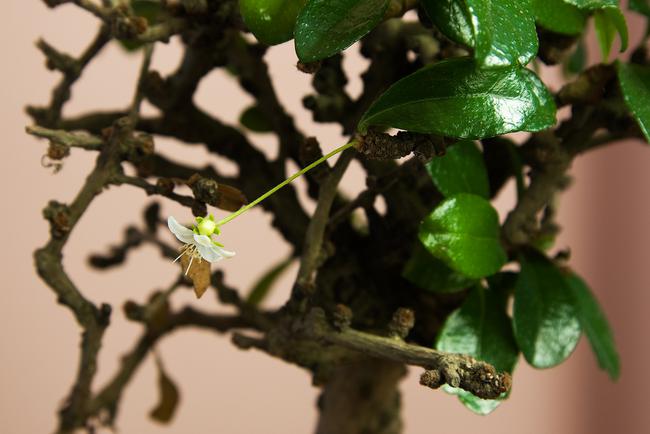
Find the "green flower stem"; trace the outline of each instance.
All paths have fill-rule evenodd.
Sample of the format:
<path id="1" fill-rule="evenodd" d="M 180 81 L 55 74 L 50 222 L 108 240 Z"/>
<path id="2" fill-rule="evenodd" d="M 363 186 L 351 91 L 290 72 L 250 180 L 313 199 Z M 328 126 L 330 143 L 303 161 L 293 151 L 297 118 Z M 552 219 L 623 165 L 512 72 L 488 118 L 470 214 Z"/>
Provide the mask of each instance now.
<path id="1" fill-rule="evenodd" d="M 335 155 L 355 145 L 356 141 L 354 140 L 340 147 L 339 147 L 310 164 L 294 174 L 259 197 L 252 202 L 218 222 L 217 223 L 217 227 L 224 225 L 255 206 L 282 188 L 320 164 Z"/>

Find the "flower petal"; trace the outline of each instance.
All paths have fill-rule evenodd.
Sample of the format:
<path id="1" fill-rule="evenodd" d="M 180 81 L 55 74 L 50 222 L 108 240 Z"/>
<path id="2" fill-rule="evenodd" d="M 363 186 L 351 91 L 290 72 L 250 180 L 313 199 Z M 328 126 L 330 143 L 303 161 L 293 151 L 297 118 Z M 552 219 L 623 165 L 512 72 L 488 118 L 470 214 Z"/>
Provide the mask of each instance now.
<path id="1" fill-rule="evenodd" d="M 224 249 L 224 248 L 215 245 L 214 248 L 218 251 L 220 255 L 227 259 L 232 258 L 234 255 L 235 257 L 235 252 L 229 251 Z"/>
<path id="2" fill-rule="evenodd" d="M 192 230 L 185 227 L 179 224 L 173 216 L 168 217 L 168 226 L 171 232 L 176 236 L 178 240 L 186 244 L 190 244 L 193 243 L 194 237 L 194 233 Z"/>
<path id="3" fill-rule="evenodd" d="M 221 254 L 221 249 L 213 243 L 211 239 L 207 235 L 202 235 L 194 234 L 194 242 L 202 258 L 210 262 L 216 262 L 222 260 L 225 256 Z"/>

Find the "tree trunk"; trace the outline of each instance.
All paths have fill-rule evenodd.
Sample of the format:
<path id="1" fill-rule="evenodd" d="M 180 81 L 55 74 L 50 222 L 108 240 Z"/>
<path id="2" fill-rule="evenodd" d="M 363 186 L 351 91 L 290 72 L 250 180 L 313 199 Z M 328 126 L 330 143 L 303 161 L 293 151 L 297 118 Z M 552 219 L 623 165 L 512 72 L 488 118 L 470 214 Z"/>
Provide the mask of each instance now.
<path id="1" fill-rule="evenodd" d="M 376 359 L 369 359 L 342 366 L 335 371 L 326 384 L 319 400 L 320 416 L 317 427 L 317 434 L 399 434 L 402 430 L 402 423 L 400 415 L 400 394 L 397 387 L 400 380 L 405 374 L 406 370 L 402 364 Z"/>

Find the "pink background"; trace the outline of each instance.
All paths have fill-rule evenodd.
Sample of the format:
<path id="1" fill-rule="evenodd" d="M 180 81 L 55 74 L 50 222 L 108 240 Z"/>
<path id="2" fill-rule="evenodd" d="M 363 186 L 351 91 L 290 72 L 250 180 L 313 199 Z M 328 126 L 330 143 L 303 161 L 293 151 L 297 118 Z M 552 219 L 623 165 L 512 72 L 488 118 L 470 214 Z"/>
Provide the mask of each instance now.
<path id="1" fill-rule="evenodd" d="M 561 222 L 565 232 L 557 247 L 572 246 L 572 265 L 585 277 L 604 305 L 614 329 L 623 364 L 621 380 L 615 385 L 599 370 L 585 340 L 565 364 L 549 371 L 533 370 L 522 361 L 517 369 L 512 397 L 489 417 L 474 416 L 452 397 L 417 385 L 418 369 L 412 369 L 402 385 L 406 433 L 567 433 L 650 433 L 650 373 L 650 350 L 648 346 L 650 291 L 650 203 L 650 147 L 631 141 L 581 157 L 571 170 L 577 179 L 569 192 L 562 197 Z M 79 53 L 95 33 L 96 19 L 70 5 L 49 11 L 40 1 L 4 1 L 0 43 L 3 56 L 0 105 L 4 154 L 0 160 L 3 240 L 0 322 L 0 433 L 51 432 L 55 425 L 55 413 L 72 382 L 77 366 L 79 329 L 68 310 L 56 305 L 53 293 L 34 275 L 32 251 L 45 242 L 48 228 L 40 213 L 48 200 L 70 201 L 93 164 L 94 154 L 74 150 L 57 176 L 39 165 L 47 144 L 24 135 L 23 128 L 29 121 L 22 108 L 27 104 L 45 104 L 58 75 L 48 71 L 33 43 L 40 36 L 64 51 Z M 257 352 L 243 352 L 234 348 L 225 337 L 195 330 L 178 332 L 164 339 L 157 347 L 167 367 L 181 389 L 182 401 L 172 425 L 163 426 L 149 420 L 147 414 L 157 401 L 156 375 L 152 358 L 148 358 L 126 391 L 117 423 L 122 433 L 309 433 L 314 427 L 316 391 L 305 372 Z M 115 311 L 113 323 L 105 337 L 96 387 L 104 383 L 116 369 L 120 354 L 131 347 L 140 327 L 124 320 L 120 307 L 127 298 L 143 302 L 152 289 L 167 287 L 179 270 L 171 264 L 160 260 L 156 251 L 146 246 L 132 254 L 127 266 L 108 272 L 91 271 L 86 264 L 87 253 L 102 251 L 121 238 L 125 224 L 140 223 L 141 204 L 150 202 L 140 191 L 127 187 L 110 189 L 97 199 L 78 225 L 65 251 L 65 267 L 86 296 L 95 301 L 112 303 Z M 256 209 L 230 225 L 224 237 L 226 245 L 239 253 L 235 259 L 223 264 L 228 282 L 244 292 L 265 268 L 283 258 L 288 250 L 276 233 L 269 229 L 269 216 Z M 93 109 L 123 108 L 129 102 L 140 58 L 126 55 L 113 44 L 87 70 L 64 113 L 70 115 Z M 313 124 L 299 102 L 309 88 L 309 77 L 296 71 L 290 43 L 271 49 L 271 69 L 283 101 L 297 118 L 302 129 L 316 135 L 328 150 L 343 142 L 336 127 Z M 235 122 L 239 113 L 252 101 L 224 73 L 215 71 L 202 82 L 196 100 L 200 106 L 228 122 Z M 161 139 L 156 141 L 158 151 L 184 162 L 212 162 L 226 173 L 234 166 L 203 151 Z M 177 40 L 155 52 L 154 67 L 164 73 L 171 71 L 179 61 L 180 49 Z M 222 311 L 210 294 L 198 303 L 187 290 L 174 295 L 176 307 L 189 302 L 209 311 Z M 279 305 L 286 297 L 295 266 L 278 287 L 268 305 Z M 362 189 L 363 181 L 357 170 L 345 176 L 342 186 L 351 194 Z M 276 146 L 274 138 L 256 135 L 250 139 L 272 155 Z M 186 211 L 165 202 L 163 211 L 181 219 L 190 218 Z M 512 189 L 506 190 L 498 202 L 503 213 L 512 204 Z M 359 72 L 364 66 L 358 55 L 345 62 L 350 71 Z M 351 92 L 359 92 L 359 79 L 352 73 Z M 632 47 L 640 36 L 640 30 L 632 31 Z M 633 28 L 641 29 L 640 20 L 634 17 Z"/>

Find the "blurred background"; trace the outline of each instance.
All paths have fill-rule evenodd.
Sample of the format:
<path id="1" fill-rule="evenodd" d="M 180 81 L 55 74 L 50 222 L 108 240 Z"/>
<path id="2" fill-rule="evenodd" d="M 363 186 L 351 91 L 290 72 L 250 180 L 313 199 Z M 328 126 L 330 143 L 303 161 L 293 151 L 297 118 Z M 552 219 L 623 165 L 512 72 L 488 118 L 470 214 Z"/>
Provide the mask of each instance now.
<path id="1" fill-rule="evenodd" d="M 584 339 L 567 363 L 547 371 L 533 370 L 522 360 L 515 373 L 511 398 L 487 418 L 471 414 L 453 397 L 417 385 L 420 368 L 412 370 L 402 384 L 405 433 L 540 433 L 568 434 L 621 432 L 650 433 L 650 345 L 650 315 L 650 147 L 639 142 L 624 142 L 591 153 L 578 159 L 571 170 L 576 179 L 570 190 L 562 196 L 560 222 L 564 230 L 557 247 L 571 246 L 571 265 L 588 281 L 609 316 L 622 359 L 622 376 L 615 385 L 599 369 Z M 0 100 L 2 141 L 0 169 L 2 244 L 1 262 L 2 272 L 0 311 L 0 432 L 14 434 L 51 432 L 55 426 L 56 412 L 70 388 L 77 368 L 79 329 L 69 311 L 57 305 L 52 292 L 36 277 L 31 253 L 47 240 L 48 228 L 40 213 L 50 199 L 70 202 L 93 165 L 95 154 L 74 150 L 58 175 L 40 165 L 47 143 L 25 135 L 24 128 L 30 122 L 23 109 L 26 104 L 45 104 L 59 75 L 48 71 L 34 43 L 40 36 L 61 50 L 77 55 L 92 37 L 97 25 L 95 18 L 69 5 L 51 11 L 40 1 L 6 0 L 2 3 Z M 148 358 L 125 391 L 117 423 L 121 433 L 311 433 L 315 423 L 317 389 L 312 387 L 307 373 L 258 352 L 237 350 L 226 337 L 196 330 L 182 330 L 164 339 L 157 347 L 167 369 L 181 390 L 181 404 L 171 425 L 160 425 L 147 417 L 157 401 L 157 377 L 153 358 Z M 95 387 L 102 385 L 117 368 L 120 355 L 129 349 L 139 333 L 139 325 L 127 322 L 120 311 L 124 300 L 144 301 L 152 290 L 165 288 L 175 279 L 179 268 L 161 259 L 152 247 L 144 247 L 131 254 L 126 266 L 103 273 L 88 268 L 87 254 L 106 251 L 108 246 L 121 240 L 126 224 L 141 224 L 141 209 L 152 200 L 128 186 L 108 190 L 97 199 L 75 229 L 65 251 L 65 267 L 84 295 L 95 301 L 114 305 L 113 323 L 105 336 Z M 231 261 L 222 264 L 229 284 L 245 292 L 264 270 L 284 257 L 289 251 L 269 225 L 270 217 L 256 209 L 229 226 L 223 242 L 239 254 Z M 140 59 L 113 44 L 86 71 L 64 113 L 69 116 L 89 110 L 123 108 L 130 101 Z M 305 132 L 316 136 L 327 150 L 343 142 L 337 127 L 313 123 L 299 101 L 310 87 L 310 77 L 297 71 L 291 43 L 272 48 L 268 57 L 280 98 Z M 236 123 L 239 113 L 252 102 L 225 73 L 216 70 L 202 82 L 195 101 L 204 109 L 227 122 Z M 156 139 L 156 149 L 175 160 L 198 163 L 210 162 L 226 174 L 237 169 L 228 162 L 208 154 L 201 147 L 188 147 L 167 139 Z M 153 67 L 165 75 L 176 67 L 181 51 L 176 39 L 165 46 L 157 44 Z M 173 295 L 176 307 L 190 302 L 212 312 L 221 310 L 210 293 L 198 302 L 189 290 Z M 360 92 L 358 74 L 366 64 L 352 48 L 345 65 L 349 72 L 351 93 Z M 294 267 L 280 282 L 267 305 L 279 305 L 285 299 L 296 271 Z M 365 181 L 353 170 L 343 179 L 343 189 L 353 195 L 362 189 Z M 271 156 L 276 152 L 276 141 L 271 136 L 253 135 L 250 139 Z M 632 48 L 643 32 L 641 19 L 629 16 Z M 513 202 L 513 188 L 505 189 L 498 202 L 503 217 Z M 163 213 L 189 219 L 188 211 L 164 202 Z M 598 59 L 593 43 L 590 49 L 592 62 Z M 558 72 L 549 68 L 543 72 L 548 77 Z"/>

